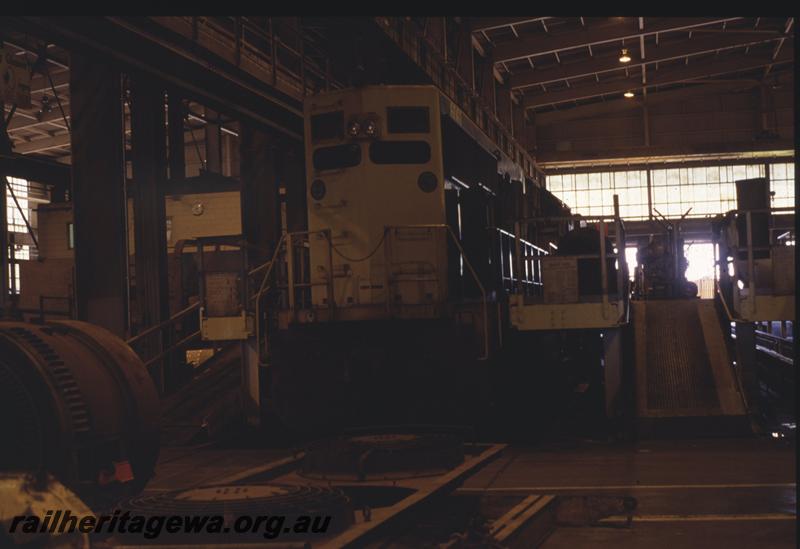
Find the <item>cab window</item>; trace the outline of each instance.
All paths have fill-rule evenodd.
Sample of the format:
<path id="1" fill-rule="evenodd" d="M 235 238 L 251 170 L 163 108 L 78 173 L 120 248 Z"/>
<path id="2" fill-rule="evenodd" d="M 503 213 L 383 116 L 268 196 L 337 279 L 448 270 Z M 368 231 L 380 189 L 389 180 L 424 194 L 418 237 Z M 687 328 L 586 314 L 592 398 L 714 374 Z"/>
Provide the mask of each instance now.
<path id="1" fill-rule="evenodd" d="M 360 144 L 355 143 L 345 144 L 319 148 L 314 151 L 312 159 L 313 167 L 317 170 L 327 170 L 347 168 L 359 165 L 362 157 Z"/>

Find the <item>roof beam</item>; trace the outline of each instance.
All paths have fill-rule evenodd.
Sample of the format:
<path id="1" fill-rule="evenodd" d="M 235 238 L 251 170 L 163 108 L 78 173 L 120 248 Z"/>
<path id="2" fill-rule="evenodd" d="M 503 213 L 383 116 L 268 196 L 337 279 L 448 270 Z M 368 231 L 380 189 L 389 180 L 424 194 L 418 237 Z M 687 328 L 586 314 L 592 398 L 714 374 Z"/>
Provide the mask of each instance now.
<path id="1" fill-rule="evenodd" d="M 63 134 L 43 139 L 37 139 L 32 141 L 14 145 L 14 152 L 21 154 L 30 154 L 42 152 L 53 149 L 65 147 L 70 145 L 70 135 L 66 133 Z"/>
<path id="2" fill-rule="evenodd" d="M 636 59 L 625 65 L 621 65 L 617 55 L 593 58 L 588 60 L 544 70 L 535 71 L 515 72 L 512 84 L 514 89 L 541 85 L 568 79 L 573 79 L 591 76 L 595 74 L 635 67 L 642 65 L 653 64 L 679 58 L 712 52 L 720 50 L 777 40 L 782 36 L 779 32 L 762 38 L 758 38 L 751 35 L 739 35 L 732 31 L 723 35 L 719 35 L 682 41 L 667 45 L 662 42 L 660 46 L 648 48 L 646 60 Z"/>
<path id="3" fill-rule="evenodd" d="M 571 120 L 595 117 L 622 111 L 642 109 L 644 100 L 640 97 L 633 99 L 622 98 L 582 105 L 563 110 L 537 113 L 534 118 L 537 126 L 543 126 L 561 123 Z M 647 99 L 648 106 L 670 101 L 679 101 L 691 97 L 713 93 L 734 93 L 741 90 L 754 88 L 759 85 L 759 81 L 747 81 L 733 80 L 725 82 L 717 80 L 710 82 L 702 79 L 694 85 L 677 89 L 657 92 L 648 94 Z"/>
<path id="4" fill-rule="evenodd" d="M 472 32 L 482 32 L 490 30 L 529 23 L 543 21 L 552 17 L 537 17 L 533 18 L 517 17 L 477 17 L 471 19 L 472 25 Z"/>
<path id="5" fill-rule="evenodd" d="M 29 117 L 20 117 L 14 116 L 8 126 L 8 131 L 12 132 L 16 130 L 23 130 L 32 128 L 37 126 L 51 124 L 63 129 L 67 129 L 63 122 L 63 118 L 60 111 L 56 108 L 52 110 L 42 114 L 41 119 L 37 118 L 29 119 Z M 66 115 L 69 119 L 69 114 Z"/>
<path id="6" fill-rule="evenodd" d="M 8 175 L 31 180 L 50 185 L 54 185 L 69 188 L 71 176 L 70 166 L 60 164 L 51 160 L 33 157 L 28 157 L 13 153 L 9 155 L 0 154 L 0 171 Z"/>
<path id="7" fill-rule="evenodd" d="M 703 78 L 767 66 L 773 62 L 771 54 L 757 56 L 738 56 L 728 60 L 697 64 L 666 72 L 656 71 L 650 76 L 647 87 L 660 86 L 685 82 Z M 622 93 L 627 90 L 638 90 L 643 88 L 640 77 L 627 78 L 603 82 L 530 96 L 526 96 L 524 102 L 525 108 L 533 108 L 585 99 L 607 94 Z M 774 63 L 793 61 L 793 48 L 785 48 Z"/>
<path id="8" fill-rule="evenodd" d="M 513 40 L 495 45 L 494 56 L 496 62 L 516 60 L 536 55 L 552 54 L 558 51 L 636 38 L 641 35 L 647 36 L 652 34 L 684 30 L 741 19 L 741 17 L 721 18 L 706 18 L 666 17 L 649 21 L 645 30 L 639 30 L 638 18 L 628 17 L 616 17 L 607 22 L 583 29 L 557 34 L 551 33 L 544 36 L 536 36 L 520 40 Z"/>
<path id="9" fill-rule="evenodd" d="M 42 75 L 38 75 L 30 79 L 31 94 L 47 92 L 53 92 L 50 83 L 46 77 Z M 50 74 L 56 89 L 63 88 L 68 88 L 69 84 L 69 71 L 65 70 L 56 73 L 52 72 Z"/>

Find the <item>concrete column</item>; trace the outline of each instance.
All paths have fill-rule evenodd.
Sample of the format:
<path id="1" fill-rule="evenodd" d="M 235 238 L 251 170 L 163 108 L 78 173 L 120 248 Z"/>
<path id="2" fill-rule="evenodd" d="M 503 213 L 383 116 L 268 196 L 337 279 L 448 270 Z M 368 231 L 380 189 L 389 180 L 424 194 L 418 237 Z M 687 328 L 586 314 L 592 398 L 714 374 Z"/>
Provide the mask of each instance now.
<path id="1" fill-rule="evenodd" d="M 127 237 L 121 76 L 114 66 L 72 53 L 70 60 L 70 91 L 72 170 L 72 188 L 75 240 L 75 290 L 77 317 L 105 327 L 120 337 L 126 337 L 128 328 L 127 265 Z"/>

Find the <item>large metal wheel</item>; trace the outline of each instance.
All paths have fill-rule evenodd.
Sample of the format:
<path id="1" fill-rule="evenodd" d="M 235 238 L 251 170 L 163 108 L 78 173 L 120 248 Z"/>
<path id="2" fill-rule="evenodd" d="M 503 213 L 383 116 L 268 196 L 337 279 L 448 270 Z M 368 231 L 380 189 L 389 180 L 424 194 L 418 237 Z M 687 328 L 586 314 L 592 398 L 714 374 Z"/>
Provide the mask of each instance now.
<path id="1" fill-rule="evenodd" d="M 153 474 L 159 447 L 159 400 L 154 384 L 138 356 L 121 340 L 103 328 L 79 321 L 61 321 L 36 324 L 17 322 L 0 322 L 0 438 L 3 442 L 0 452 L 0 471 L 48 471 L 96 509 L 113 503 L 117 498 L 139 492 Z"/>

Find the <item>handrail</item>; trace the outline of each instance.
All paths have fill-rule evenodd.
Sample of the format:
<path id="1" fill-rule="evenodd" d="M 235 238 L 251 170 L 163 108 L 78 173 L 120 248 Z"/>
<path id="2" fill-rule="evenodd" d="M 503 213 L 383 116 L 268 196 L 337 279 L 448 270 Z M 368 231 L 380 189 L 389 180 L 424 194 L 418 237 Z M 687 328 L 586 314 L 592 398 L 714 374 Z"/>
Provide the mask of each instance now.
<path id="1" fill-rule="evenodd" d="M 154 364 L 160 363 L 158 385 L 159 390 L 162 394 L 166 389 L 165 365 L 162 361 L 172 353 L 200 335 L 200 330 L 174 344 L 164 347 L 171 341 L 178 336 L 178 332 L 174 330 L 174 326 L 178 320 L 188 315 L 200 307 L 200 303 L 196 302 L 171 316 L 166 320 L 149 327 L 138 334 L 126 340 L 126 344 L 131 347 L 143 340 L 143 339 L 156 333 L 160 333 L 162 337 L 158 338 L 158 347 L 141 349 L 137 353 L 148 368 Z M 157 355 L 150 357 L 145 356 L 156 350 L 160 350 Z M 166 338 L 160 331 L 168 329 Z"/>
<path id="2" fill-rule="evenodd" d="M 170 318 L 158 324 L 152 326 L 144 330 L 135 336 L 128 339 L 126 343 L 130 346 L 137 342 L 141 339 L 165 327 L 200 307 L 200 303 L 196 302 L 171 316 Z"/>
<path id="3" fill-rule="evenodd" d="M 756 344 L 761 346 L 761 347 L 786 358 L 794 358 L 794 344 L 793 340 L 777 336 L 771 333 L 759 330 L 755 330 Z"/>
<path id="4" fill-rule="evenodd" d="M 197 337 L 201 334 L 200 329 L 192 334 L 184 338 L 178 342 L 168 348 L 164 350 L 159 354 L 145 362 L 145 367 L 148 367 L 156 363 L 167 356 L 175 350 L 181 347 L 191 341 Z"/>
<path id="5" fill-rule="evenodd" d="M 261 321 L 260 306 L 261 298 L 266 289 L 266 284 L 271 274 L 279 253 L 281 246 L 286 239 L 287 233 L 283 233 L 280 238 L 276 246 L 271 259 L 268 263 L 267 270 L 257 292 L 253 297 L 255 301 L 255 324 L 254 328 L 256 336 L 256 354 L 260 365 L 262 362 L 261 327 Z"/>
<path id="6" fill-rule="evenodd" d="M 717 295 L 719 296 L 725 312 L 727 317 L 728 317 L 729 321 L 740 323 L 747 323 L 748 321 L 739 318 L 734 316 L 729 307 L 722 291 L 719 284 L 719 281 L 715 281 L 715 287 Z"/>
<path id="7" fill-rule="evenodd" d="M 260 272 L 267 269 L 258 290 L 250 299 L 255 301 L 255 326 L 257 353 L 260 363 L 262 360 L 261 321 L 261 302 L 263 295 L 271 288 L 266 284 L 272 273 L 283 245 L 288 241 L 288 245 L 292 246 L 292 238 L 299 235 L 328 234 L 328 230 L 320 230 L 316 231 L 303 231 L 283 233 L 276 246 L 271 259 L 264 264 L 252 270 L 249 274 Z M 488 299 L 486 291 L 478 276 L 451 227 L 445 224 L 419 224 L 417 225 L 403 225 L 385 226 L 384 233 L 396 229 L 445 229 L 456 246 L 481 294 L 482 300 L 483 330 L 483 353 L 477 360 L 488 360 L 489 352 Z M 328 273 L 327 284 L 332 291 L 333 271 Z M 290 281 L 287 286 L 292 292 L 295 285 Z M 371 254 L 359 261 L 364 261 L 375 255 Z M 332 296 L 329 296 L 329 306 L 333 306 Z M 380 243 L 379 248 L 385 246 L 385 238 Z M 389 265 L 387 261 L 386 268 L 388 274 Z M 387 286 L 386 291 L 390 291 Z"/>

